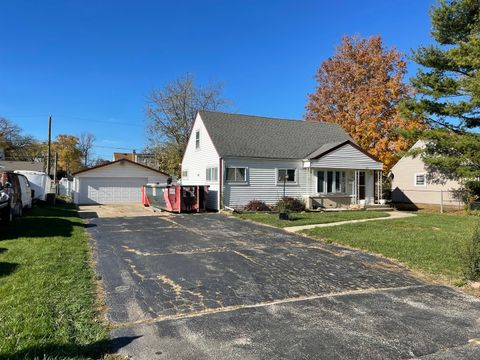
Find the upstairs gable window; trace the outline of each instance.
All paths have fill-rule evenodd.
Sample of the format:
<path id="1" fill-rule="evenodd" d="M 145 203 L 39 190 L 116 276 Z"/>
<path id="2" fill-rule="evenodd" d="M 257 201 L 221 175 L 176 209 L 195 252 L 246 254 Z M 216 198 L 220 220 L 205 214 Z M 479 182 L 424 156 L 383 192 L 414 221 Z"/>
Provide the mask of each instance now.
<path id="1" fill-rule="evenodd" d="M 195 143 L 196 149 L 200 149 L 200 132 L 198 129 L 195 133 Z"/>

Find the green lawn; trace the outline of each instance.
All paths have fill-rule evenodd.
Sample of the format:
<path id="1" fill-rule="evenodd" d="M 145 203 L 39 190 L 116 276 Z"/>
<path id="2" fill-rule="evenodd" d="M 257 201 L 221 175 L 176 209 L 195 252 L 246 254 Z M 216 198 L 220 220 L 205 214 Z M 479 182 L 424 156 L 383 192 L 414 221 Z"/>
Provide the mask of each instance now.
<path id="1" fill-rule="evenodd" d="M 477 216 L 418 213 L 418 217 L 343 225 L 329 228 L 319 228 L 303 231 L 307 235 L 317 238 L 362 249 L 398 260 L 413 269 L 425 272 L 433 276 L 458 282 L 462 277 L 462 267 L 461 258 L 465 241 L 471 238 L 475 222 L 480 220 Z"/>
<path id="2" fill-rule="evenodd" d="M 84 227 L 75 210 L 62 207 L 33 209 L 26 216 L 7 226 L 0 224 L 0 358 L 16 359 L 31 358 L 75 358 L 102 357 L 108 349 L 107 330 L 103 322 L 99 321 L 94 300 L 94 274 L 91 266 L 89 248 Z"/>
<path id="3" fill-rule="evenodd" d="M 340 212 L 321 212 L 323 213 L 316 212 L 294 213 L 290 213 L 290 220 L 278 220 L 278 214 L 274 213 L 245 213 L 235 214 L 237 217 L 248 220 L 283 228 L 286 227 L 315 224 L 319 224 L 337 222 L 341 221 L 363 219 L 385 217 L 389 216 L 388 212 L 370 211 L 344 211 Z"/>

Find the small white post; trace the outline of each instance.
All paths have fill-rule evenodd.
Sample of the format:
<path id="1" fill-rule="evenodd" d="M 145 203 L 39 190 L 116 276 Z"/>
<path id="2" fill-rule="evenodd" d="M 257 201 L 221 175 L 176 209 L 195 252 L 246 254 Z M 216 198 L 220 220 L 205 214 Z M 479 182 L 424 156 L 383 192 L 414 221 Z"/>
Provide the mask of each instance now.
<path id="1" fill-rule="evenodd" d="M 357 185 L 357 170 L 355 170 L 354 173 L 354 185 L 353 183 L 354 202 L 355 206 L 358 202 L 357 197 L 357 190 L 358 192 Z"/>
<path id="2" fill-rule="evenodd" d="M 441 213 L 445 212 L 443 210 L 443 190 L 440 190 L 440 213 Z"/>
<path id="3" fill-rule="evenodd" d="M 379 170 L 379 201 L 381 202 L 383 199 L 383 170 Z"/>

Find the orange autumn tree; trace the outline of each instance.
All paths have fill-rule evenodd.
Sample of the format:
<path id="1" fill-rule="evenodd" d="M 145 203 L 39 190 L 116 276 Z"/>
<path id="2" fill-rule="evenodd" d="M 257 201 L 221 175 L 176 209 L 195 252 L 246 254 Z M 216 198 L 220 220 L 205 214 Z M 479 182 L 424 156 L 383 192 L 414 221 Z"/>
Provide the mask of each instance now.
<path id="1" fill-rule="evenodd" d="M 305 118 L 309 121 L 324 121 L 338 124 L 347 131 L 357 144 L 383 162 L 385 171 L 389 170 L 399 158 L 399 153 L 406 150 L 412 145 L 412 141 L 400 135 L 398 129 L 412 130 L 425 127 L 422 121 L 402 118 L 399 113 L 398 108 L 399 102 L 412 96 L 412 91 L 409 86 L 402 82 L 406 71 L 406 63 L 402 58 L 402 54 L 394 49 L 388 49 L 384 48 L 381 37 L 375 36 L 367 39 L 358 37 L 345 36 L 333 56 L 322 63 L 315 76 L 317 83 L 316 91 L 309 95 Z"/>

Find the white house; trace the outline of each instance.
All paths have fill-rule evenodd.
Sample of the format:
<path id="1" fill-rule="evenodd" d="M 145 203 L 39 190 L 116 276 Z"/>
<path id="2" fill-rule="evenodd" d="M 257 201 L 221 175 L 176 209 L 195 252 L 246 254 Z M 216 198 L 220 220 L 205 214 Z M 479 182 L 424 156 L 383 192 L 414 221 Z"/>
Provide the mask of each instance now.
<path id="1" fill-rule="evenodd" d="M 274 204 L 285 195 L 290 197 L 303 198 L 309 208 L 326 207 L 345 207 L 359 203 L 374 204 L 378 202 L 382 194 L 381 181 L 382 162 L 358 147 L 344 130 L 338 125 L 329 123 L 279 119 L 217 112 L 200 111 L 197 115 L 182 162 L 182 184 L 189 185 L 210 184 L 208 207 L 215 210 L 224 207 L 242 208 L 251 200 L 260 200 L 270 205 Z"/>
<path id="2" fill-rule="evenodd" d="M 86 169 L 73 174 L 74 178 L 73 189 L 73 201 L 77 204 L 105 204 L 128 203 L 136 203 L 141 204 L 141 187 L 148 183 L 166 183 L 168 175 L 162 172 L 127 159 L 121 159 L 116 161 Z"/>
<path id="3" fill-rule="evenodd" d="M 436 174 L 428 171 L 420 155 L 416 156 L 408 155 L 401 158 L 392 168 L 390 172 L 392 179 L 392 200 L 396 203 L 406 203 L 420 205 L 432 205 L 463 206 L 461 202 L 455 194 L 455 191 L 463 187 L 458 181 L 443 179 Z M 425 141 L 419 140 L 413 145 L 411 149 L 417 149 L 425 147 Z"/>

